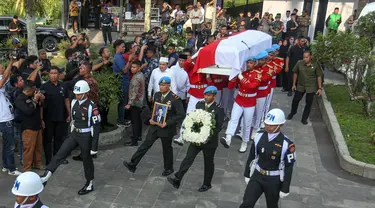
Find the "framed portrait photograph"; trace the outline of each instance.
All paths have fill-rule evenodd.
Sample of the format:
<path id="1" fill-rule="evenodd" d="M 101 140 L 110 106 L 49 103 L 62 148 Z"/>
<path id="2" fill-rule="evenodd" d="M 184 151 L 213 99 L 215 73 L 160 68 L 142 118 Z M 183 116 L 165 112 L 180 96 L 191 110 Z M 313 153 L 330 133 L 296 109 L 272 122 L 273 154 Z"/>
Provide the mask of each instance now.
<path id="1" fill-rule="evenodd" d="M 152 120 L 158 123 L 163 124 L 166 122 L 166 118 L 168 109 L 168 105 L 166 104 L 164 104 L 156 102 L 154 104 L 152 115 Z"/>

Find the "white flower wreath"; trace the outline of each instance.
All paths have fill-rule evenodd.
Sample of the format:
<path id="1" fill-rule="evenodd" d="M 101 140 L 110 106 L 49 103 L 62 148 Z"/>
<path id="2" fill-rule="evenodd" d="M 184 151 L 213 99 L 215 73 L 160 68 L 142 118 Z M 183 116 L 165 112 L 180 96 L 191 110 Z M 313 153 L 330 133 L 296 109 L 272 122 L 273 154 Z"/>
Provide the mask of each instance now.
<path id="1" fill-rule="evenodd" d="M 182 137 L 185 141 L 199 145 L 207 143 L 209 138 L 212 134 L 215 127 L 215 123 L 214 114 L 201 109 L 196 109 L 187 115 L 183 123 L 183 128 Z"/>

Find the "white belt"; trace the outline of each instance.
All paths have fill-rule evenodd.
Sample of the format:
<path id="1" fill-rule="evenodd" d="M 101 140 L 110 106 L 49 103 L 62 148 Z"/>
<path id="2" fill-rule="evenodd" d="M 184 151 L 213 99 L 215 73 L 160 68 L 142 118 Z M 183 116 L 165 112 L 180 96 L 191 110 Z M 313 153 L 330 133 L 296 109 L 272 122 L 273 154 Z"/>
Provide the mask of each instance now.
<path id="1" fill-rule="evenodd" d="M 256 169 L 260 174 L 270 176 L 278 176 L 280 175 L 280 171 L 279 170 L 273 171 L 268 171 L 261 168 L 260 167 L 259 165 L 256 165 Z"/>
<path id="2" fill-rule="evenodd" d="M 267 86 L 262 86 L 258 87 L 258 90 L 266 90 L 268 88 L 268 84 Z"/>
<path id="3" fill-rule="evenodd" d="M 254 97 L 258 94 L 256 93 L 248 94 L 240 92 L 241 91 L 238 91 L 238 95 L 242 96 L 243 97 Z"/>
<path id="4" fill-rule="evenodd" d="M 74 128 L 73 132 L 74 131 L 78 133 L 86 133 L 91 132 L 91 128 L 84 128 L 80 129 L 78 128 Z"/>
<path id="5" fill-rule="evenodd" d="M 111 24 L 102 24 L 102 26 L 111 26 Z"/>
<path id="6" fill-rule="evenodd" d="M 195 88 L 200 89 L 208 87 L 207 86 L 207 84 L 202 84 L 204 85 L 190 85 L 191 88 Z"/>
<path id="7" fill-rule="evenodd" d="M 270 82 L 272 81 L 268 81 L 268 84 L 272 83 Z"/>
<path id="8" fill-rule="evenodd" d="M 276 76 L 273 76 L 272 79 L 276 79 Z"/>
<path id="9" fill-rule="evenodd" d="M 223 79 L 214 79 L 214 81 L 213 79 L 214 83 L 219 83 L 223 81 Z"/>

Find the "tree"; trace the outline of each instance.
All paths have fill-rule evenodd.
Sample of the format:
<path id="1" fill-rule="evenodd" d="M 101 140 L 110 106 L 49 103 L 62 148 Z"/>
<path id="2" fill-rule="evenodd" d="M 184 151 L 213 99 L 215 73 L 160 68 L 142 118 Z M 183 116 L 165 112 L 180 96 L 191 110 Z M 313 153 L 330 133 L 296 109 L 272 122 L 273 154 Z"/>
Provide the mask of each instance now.
<path id="1" fill-rule="evenodd" d="M 27 1 L 26 6 L 26 17 L 27 29 L 28 47 L 28 51 L 29 55 L 38 55 L 37 41 L 36 36 L 36 5 L 41 5 L 39 0 L 25 0 Z"/>
<path id="2" fill-rule="evenodd" d="M 312 46 L 313 55 L 315 59 L 326 65 L 329 70 L 343 72 L 345 74 L 350 100 L 355 101 L 360 101 L 363 105 L 364 112 L 370 117 L 372 113 L 372 107 L 374 96 L 375 82 L 374 69 L 374 56 L 370 53 L 373 47 L 374 35 L 370 31 L 375 28 L 374 24 L 369 24 L 367 14 L 363 19 L 359 19 L 357 29 L 352 33 L 348 33 L 338 32 L 336 35 L 331 33 L 325 36 L 319 34 L 316 41 Z M 375 17 L 375 13 L 370 14 Z"/>

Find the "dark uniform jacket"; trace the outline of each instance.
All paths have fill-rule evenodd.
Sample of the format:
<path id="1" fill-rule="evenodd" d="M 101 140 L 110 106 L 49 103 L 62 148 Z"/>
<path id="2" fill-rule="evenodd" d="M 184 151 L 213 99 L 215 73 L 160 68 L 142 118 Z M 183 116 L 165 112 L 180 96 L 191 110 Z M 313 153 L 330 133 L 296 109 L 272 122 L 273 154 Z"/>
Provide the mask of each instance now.
<path id="1" fill-rule="evenodd" d="M 101 117 L 100 119 L 99 111 L 95 104 L 90 100 L 86 99 L 88 100 L 85 101 L 80 105 L 78 100 L 73 100 L 72 103 L 71 115 L 74 127 L 78 129 L 83 129 L 92 127 L 93 128 L 92 139 L 92 145 L 91 150 L 96 151 L 98 140 L 99 139 L 100 127 Z"/>
<path id="2" fill-rule="evenodd" d="M 159 126 L 153 125 L 150 126 L 150 130 L 151 134 L 152 132 L 156 133 L 158 137 L 173 137 L 176 133 L 176 124 L 181 123 L 184 118 L 185 114 L 185 113 L 182 102 L 178 96 L 176 95 L 171 91 L 166 95 L 166 96 L 163 101 L 161 101 L 162 97 L 162 93 L 157 91 L 154 95 L 154 101 L 160 103 L 164 104 L 168 104 L 168 108 L 166 118 L 166 124 L 167 124 L 165 128 L 160 128 Z"/>
<path id="3" fill-rule="evenodd" d="M 219 107 L 219 105 L 215 102 L 206 110 L 209 112 L 211 112 L 215 114 L 216 125 L 214 131 L 213 135 L 209 138 L 209 141 L 205 144 L 201 145 L 202 148 L 217 148 L 219 135 L 218 135 L 222 128 L 222 126 L 224 122 L 224 112 L 223 108 Z M 203 101 L 199 101 L 196 105 L 196 109 L 205 109 L 205 102 Z"/>
<path id="4" fill-rule="evenodd" d="M 244 176 L 249 178 L 250 172 L 250 165 L 251 161 L 255 159 L 255 144 L 257 141 L 257 153 L 259 158 L 258 163 L 259 167 L 267 171 L 275 171 L 279 170 L 280 159 L 282 151 L 286 151 L 283 160 L 285 165 L 284 170 L 284 180 L 281 184 L 281 191 L 285 193 L 289 193 L 289 189 L 291 181 L 294 162 L 295 162 L 295 147 L 293 142 L 291 141 L 280 132 L 272 141 L 268 142 L 268 134 L 266 132 L 260 135 L 257 135 L 251 147 L 249 156 L 246 164 Z M 287 143 L 287 148 L 282 146 Z M 283 143 L 285 139 L 286 143 Z"/>
<path id="5" fill-rule="evenodd" d="M 15 104 L 18 111 L 19 109 L 21 119 L 22 121 L 22 130 L 30 130 L 37 131 L 41 129 L 40 105 L 36 102 L 33 101 L 31 97 L 28 96 L 23 93 L 21 93 L 17 98 L 15 102 Z"/>

